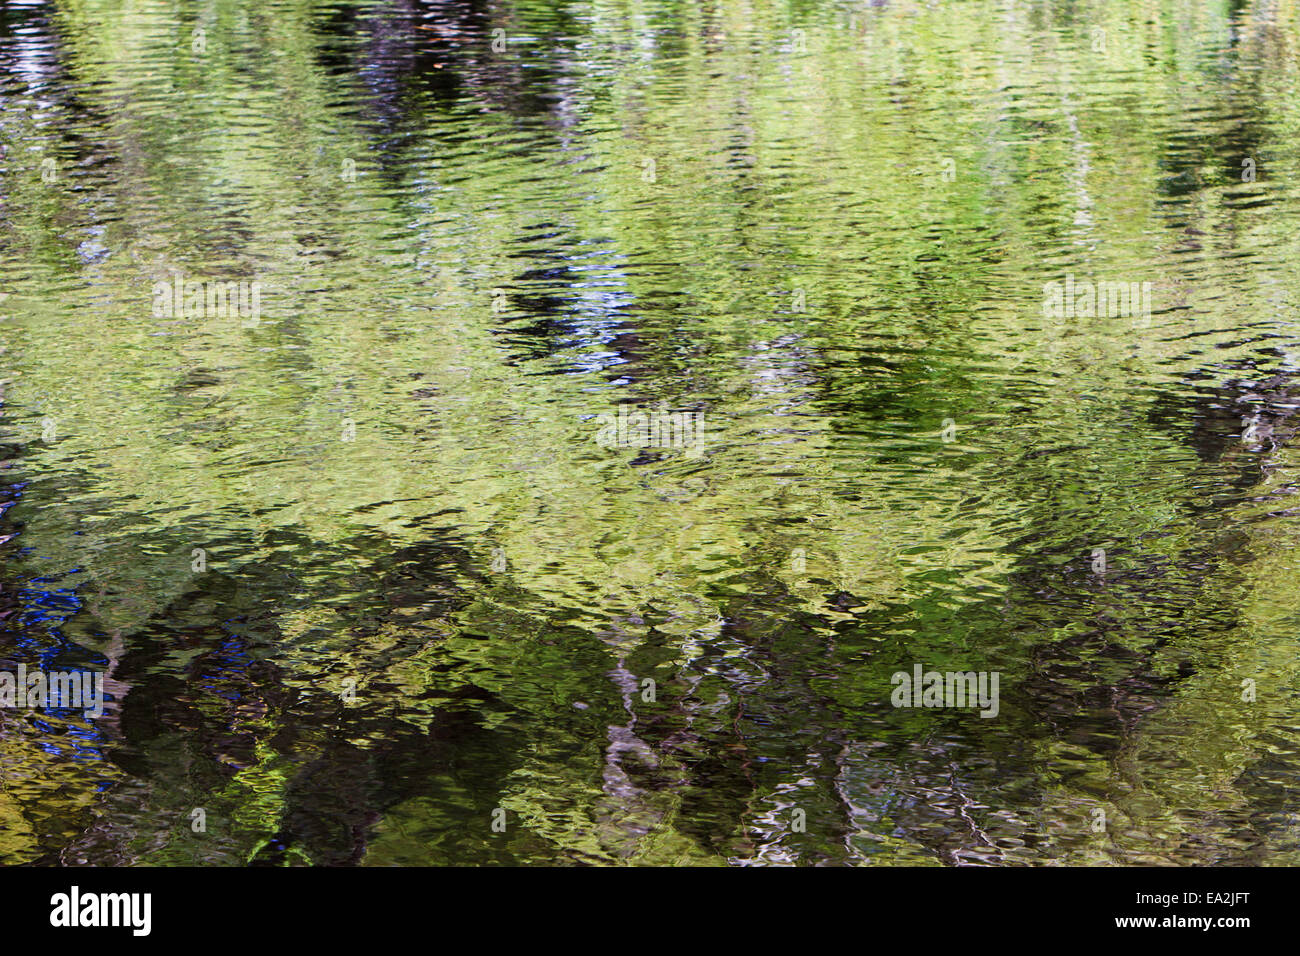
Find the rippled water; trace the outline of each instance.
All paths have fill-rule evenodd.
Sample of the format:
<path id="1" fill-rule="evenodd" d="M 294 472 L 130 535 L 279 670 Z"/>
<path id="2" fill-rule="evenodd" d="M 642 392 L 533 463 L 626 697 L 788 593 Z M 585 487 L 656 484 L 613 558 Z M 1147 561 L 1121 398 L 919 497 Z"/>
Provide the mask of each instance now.
<path id="1" fill-rule="evenodd" d="M 0 709 L 0 862 L 289 864 L 602 863 L 1300 863 L 1293 785 L 1300 765 L 1296 452 L 1300 14 L 1290 2 L 1043 2 L 311 2 L 231 0 L 157 5 L 92 1 L 8 4 L 0 12 L 0 320 L 5 559 L 0 568 L 0 667 L 104 673 L 110 701 L 98 721 L 71 710 Z M 1000 674 L 999 711 L 894 707 L 892 675 L 915 668 Z M 1044 308 L 1064 281 L 1149 283 L 1149 307 L 1098 317 Z M 618 425 L 635 413 L 676 425 L 690 447 L 644 447 Z M 245 314 L 215 315 L 183 283 L 245 283 Z"/>

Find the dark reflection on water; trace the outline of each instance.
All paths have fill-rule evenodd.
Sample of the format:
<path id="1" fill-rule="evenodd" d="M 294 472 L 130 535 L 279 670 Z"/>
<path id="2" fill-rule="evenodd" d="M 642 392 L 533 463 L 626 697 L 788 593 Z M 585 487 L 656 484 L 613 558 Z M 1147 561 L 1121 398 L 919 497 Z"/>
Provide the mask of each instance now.
<path id="1" fill-rule="evenodd" d="M 0 442 L 0 667 L 103 673 L 106 714 L 0 708 L 0 862 L 303 865 L 550 863 L 1047 864 L 1300 862 L 1290 792 L 1298 766 L 1294 442 L 1300 393 L 1294 354 L 1296 14 L 1274 4 L 1114 3 L 1077 11 L 1013 1 L 875 4 L 267 3 L 219 2 L 154 11 L 107 2 L 10 4 L 0 11 L 0 363 L 4 387 Z M 893 675 L 916 667 L 1000 675 L 997 716 L 969 708 L 895 708 Z M 158 312 L 154 284 L 260 282 L 258 317 Z M 1151 283 L 1151 314 L 1049 315 L 1046 284 Z M 700 448 L 607 446 L 597 435 L 632 405 L 649 415 L 702 415 Z"/>

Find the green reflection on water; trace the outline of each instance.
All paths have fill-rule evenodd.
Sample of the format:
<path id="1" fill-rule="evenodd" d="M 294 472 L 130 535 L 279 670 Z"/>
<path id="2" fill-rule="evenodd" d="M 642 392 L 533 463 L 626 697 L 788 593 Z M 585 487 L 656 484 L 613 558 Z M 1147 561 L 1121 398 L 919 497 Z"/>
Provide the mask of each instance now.
<path id="1" fill-rule="evenodd" d="M 1295 4 L 1098 3 L 1083 9 L 1020 2 L 418 5 L 219 2 L 164 11 L 96 1 L 6 10 L 2 109 L 4 421 L 13 496 L 0 659 L 108 669 L 116 701 L 103 721 L 0 711 L 0 861 L 111 863 L 1298 863 L 1288 790 L 1296 768 L 1291 400 L 1296 101 Z M 913 667 L 1001 673 L 1000 715 L 892 708 L 890 675 Z M 621 405 L 703 416 L 703 449 L 601 447 L 598 422 Z M 1151 282 L 1151 315 L 1045 318 L 1045 282 Z M 154 284 L 258 281 L 259 320 L 154 314 Z"/>

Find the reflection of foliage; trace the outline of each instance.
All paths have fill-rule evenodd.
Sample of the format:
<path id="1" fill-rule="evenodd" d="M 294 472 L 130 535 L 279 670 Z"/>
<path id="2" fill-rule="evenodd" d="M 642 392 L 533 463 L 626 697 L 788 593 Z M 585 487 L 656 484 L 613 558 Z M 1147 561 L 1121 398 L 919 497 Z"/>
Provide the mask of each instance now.
<path id="1" fill-rule="evenodd" d="M 341 39 L 302 1 L 206 6 L 207 56 L 194 59 L 187 18 L 94 1 L 59 4 L 53 84 L 82 90 L 38 126 L 29 100 L 3 135 L 58 157 L 63 186 L 46 189 L 32 166 L 7 179 L 6 344 L 19 373 L 7 388 L 8 424 L 38 435 L 43 414 L 59 418 L 59 440 L 25 448 L 24 573 L 75 572 L 90 609 L 63 627 L 88 649 L 119 628 L 138 663 L 124 670 L 139 700 L 167 699 L 181 682 L 186 708 L 127 742 L 157 748 L 144 785 L 105 797 L 141 831 L 202 804 L 237 832 L 118 841 L 149 860 L 250 860 L 291 833 L 345 772 L 379 812 L 364 858 L 373 862 L 549 859 L 591 862 L 961 858 L 961 841 L 1040 834 L 1046 854 L 1069 860 L 1175 860 L 1200 826 L 1231 833 L 1252 799 L 1277 798 L 1257 740 L 1282 722 L 1292 675 L 1281 648 L 1295 609 L 1283 532 L 1250 532 L 1231 560 L 1201 511 L 1209 487 L 1222 523 L 1259 509 L 1150 412 L 1178 370 L 1253 355 L 1230 332 L 1295 282 L 1287 271 L 1242 272 L 1243 256 L 1285 263 L 1296 238 L 1284 219 L 1245 216 L 1228 169 L 1247 151 L 1268 159 L 1254 195 L 1295 175 L 1282 149 L 1297 125 L 1290 36 L 1249 7 L 1226 68 L 1200 55 L 1219 41 L 1226 14 L 1191 4 L 1100 4 L 1088 15 L 992 5 L 891 3 L 848 22 L 832 4 L 594 4 L 581 19 L 555 3 L 517 3 L 510 28 L 533 38 L 546 69 L 481 53 L 489 23 L 449 21 L 422 39 L 394 6 L 357 3 L 360 33 Z M 882 708 L 890 670 L 917 659 L 1003 669 L 1026 693 L 990 728 Z M 1150 335 L 1108 318 L 1043 329 L 1041 283 L 1066 272 L 1153 280 L 1164 309 Z M 619 400 L 703 408 L 709 428 L 704 458 L 601 450 L 591 420 Z M 191 277 L 258 278 L 267 286 L 262 326 L 152 318 L 149 288 L 178 269 Z M 1156 120 L 1194 108 L 1245 119 L 1187 152 Z M 56 788 L 0 798 L 7 861 L 39 852 L 21 811 Z M 1180 818 L 1199 771 L 1208 766 L 1225 823 Z M 66 819 L 86 817 L 98 796 L 83 773 L 58 776 Z M 1116 807 L 1131 836 L 1109 845 L 1086 827 L 1088 800 Z M 5 725 L 26 781 L 51 770 L 29 729 Z M 1244 716 L 1225 677 L 1246 669 L 1270 687 L 1267 704 Z M 659 677 L 666 693 L 650 707 L 616 685 L 618 671 Z M 242 657 L 202 685 L 193 675 L 237 637 Z M 1089 580 L 1083 557 L 1101 545 L 1119 562 L 1106 582 Z M 334 693 L 341 677 L 355 678 L 364 706 L 342 716 Z M 484 822 L 498 799 L 517 828 L 494 844 Z M 288 843 L 285 854 L 327 862 L 334 848 Z M 968 833 L 922 795 L 943 807 L 976 805 Z M 788 830 L 791 804 L 809 808 L 812 833 Z M 190 572 L 190 548 L 211 550 L 208 577 Z M 946 416 L 961 425 L 955 445 L 936 439 Z M 806 30 L 807 53 L 790 48 L 791 25 Z M 1106 29 L 1105 54 L 1091 52 L 1092 26 Z M 1244 73 L 1272 78 L 1239 97 Z"/>

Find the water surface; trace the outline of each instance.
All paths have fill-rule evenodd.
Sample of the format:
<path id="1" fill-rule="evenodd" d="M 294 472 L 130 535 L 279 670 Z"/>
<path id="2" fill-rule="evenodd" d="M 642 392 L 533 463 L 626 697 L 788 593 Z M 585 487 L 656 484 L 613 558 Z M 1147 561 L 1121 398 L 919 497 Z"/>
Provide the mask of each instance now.
<path id="1" fill-rule="evenodd" d="M 3 379 L 0 666 L 103 672 L 112 699 L 99 721 L 71 711 L 0 710 L 0 862 L 57 864 L 1300 864 L 1292 788 L 1300 765 L 1296 452 L 1300 14 L 1291 2 L 954 2 L 217 0 L 163 5 L 84 0 L 6 5 L 0 16 L 0 375 Z M 999 713 L 893 707 L 891 675 L 914 668 L 1000 673 Z M 155 285 L 182 281 L 260 283 L 257 317 L 159 314 Z M 1072 281 L 1151 283 L 1149 313 L 1045 315 L 1045 284 Z M 621 410 L 700 415 L 699 447 L 608 447 L 597 434 Z"/>

